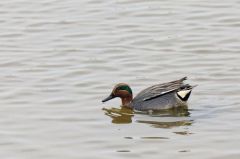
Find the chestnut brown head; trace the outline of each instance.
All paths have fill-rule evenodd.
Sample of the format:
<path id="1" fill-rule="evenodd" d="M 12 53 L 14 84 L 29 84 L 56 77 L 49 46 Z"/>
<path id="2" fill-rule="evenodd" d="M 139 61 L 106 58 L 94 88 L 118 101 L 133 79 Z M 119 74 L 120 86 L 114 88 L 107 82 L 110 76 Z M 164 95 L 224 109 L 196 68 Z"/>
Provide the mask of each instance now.
<path id="1" fill-rule="evenodd" d="M 112 99 L 116 97 L 120 97 L 122 100 L 125 99 L 131 99 L 132 101 L 132 91 L 129 85 L 128 85 L 124 83 L 120 83 L 116 85 L 111 93 L 108 97 L 101 101 L 104 102 L 105 102 Z"/>

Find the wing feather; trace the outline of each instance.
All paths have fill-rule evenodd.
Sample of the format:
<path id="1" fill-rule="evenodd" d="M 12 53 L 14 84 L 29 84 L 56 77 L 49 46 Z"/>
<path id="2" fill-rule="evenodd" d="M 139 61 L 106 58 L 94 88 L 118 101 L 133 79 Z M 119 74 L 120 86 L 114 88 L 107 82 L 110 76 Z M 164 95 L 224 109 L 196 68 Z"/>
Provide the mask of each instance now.
<path id="1" fill-rule="evenodd" d="M 146 101 L 163 95 L 179 89 L 183 84 L 183 81 L 187 79 L 187 77 L 183 77 L 185 78 L 181 78 L 181 79 L 169 82 L 155 85 L 148 88 L 140 92 L 134 99 L 134 101 Z"/>

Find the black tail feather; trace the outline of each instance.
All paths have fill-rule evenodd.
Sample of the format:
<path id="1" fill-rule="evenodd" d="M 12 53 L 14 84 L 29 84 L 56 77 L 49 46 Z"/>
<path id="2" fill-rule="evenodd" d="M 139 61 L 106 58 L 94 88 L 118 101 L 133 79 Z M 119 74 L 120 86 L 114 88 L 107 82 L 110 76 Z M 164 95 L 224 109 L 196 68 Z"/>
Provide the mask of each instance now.
<path id="1" fill-rule="evenodd" d="M 186 76 L 182 78 L 179 80 L 182 81 L 187 80 L 187 76 Z"/>

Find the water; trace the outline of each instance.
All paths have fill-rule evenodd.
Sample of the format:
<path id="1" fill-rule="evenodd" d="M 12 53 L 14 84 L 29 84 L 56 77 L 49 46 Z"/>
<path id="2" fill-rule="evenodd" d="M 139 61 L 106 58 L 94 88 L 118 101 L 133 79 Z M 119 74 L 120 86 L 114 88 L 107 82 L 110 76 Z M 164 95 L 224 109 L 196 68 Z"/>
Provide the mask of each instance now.
<path id="1" fill-rule="evenodd" d="M 102 158 L 106 159 L 137 158 L 189 158 L 210 159 L 240 158 L 240 132 L 240 99 L 240 73 L 240 40 L 239 36 L 240 28 L 240 0 L 218 1 L 186 0 L 182 1 L 174 0 L 169 1 L 117 0 L 110 1 L 104 0 L 67 1 L 53 0 L 32 1 L 28 0 L 9 0 L 0 2 L 0 92 L 0 154 L 1 158 L 9 159 L 32 158 L 83 159 Z M 120 101 L 116 99 L 102 105 L 101 100 L 109 94 L 115 83 L 122 82 L 128 83 L 132 87 L 134 94 L 145 88 L 154 84 L 174 80 L 185 76 L 189 77 L 188 84 L 199 84 L 194 90 L 190 99 L 188 111 L 164 112 L 157 114 L 136 113 L 119 107 Z"/>

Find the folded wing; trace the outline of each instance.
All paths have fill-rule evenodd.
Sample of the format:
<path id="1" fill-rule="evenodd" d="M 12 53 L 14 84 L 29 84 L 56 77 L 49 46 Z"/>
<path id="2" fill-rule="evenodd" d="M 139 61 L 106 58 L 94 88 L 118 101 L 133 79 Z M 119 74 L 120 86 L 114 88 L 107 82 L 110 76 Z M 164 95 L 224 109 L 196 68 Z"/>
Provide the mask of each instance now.
<path id="1" fill-rule="evenodd" d="M 186 84 L 188 85 L 183 84 L 183 81 L 187 79 L 187 77 L 183 77 L 185 78 L 181 78 L 181 79 L 169 82 L 155 85 L 148 88 L 142 91 L 138 94 L 137 95 L 134 99 L 134 101 L 140 101 L 138 102 L 150 100 L 158 97 L 171 92 L 188 86 L 190 85 Z"/>

